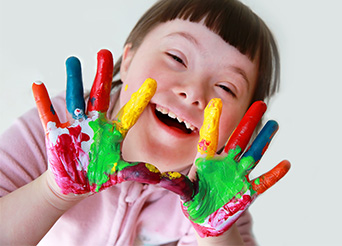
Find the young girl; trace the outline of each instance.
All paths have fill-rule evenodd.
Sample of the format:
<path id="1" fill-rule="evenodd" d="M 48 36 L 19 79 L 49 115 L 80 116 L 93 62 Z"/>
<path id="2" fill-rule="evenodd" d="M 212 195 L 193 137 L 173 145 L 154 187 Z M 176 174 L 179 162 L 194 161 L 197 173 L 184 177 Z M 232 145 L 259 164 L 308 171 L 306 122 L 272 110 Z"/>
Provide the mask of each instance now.
<path id="1" fill-rule="evenodd" d="M 114 68 L 114 76 L 119 75 L 119 80 L 114 82 L 109 102 L 107 98 L 108 87 L 104 78 L 112 68 L 110 54 L 106 51 L 99 52 L 98 73 L 90 96 L 87 111 L 80 98 L 81 84 L 80 64 L 76 58 L 67 59 L 67 113 L 65 113 L 65 99 L 61 95 L 53 100 L 54 110 L 49 103 L 39 101 L 45 93 L 39 83 L 34 85 L 35 96 L 45 130 L 49 161 L 46 154 L 45 137 L 39 118 L 37 110 L 31 110 L 19 119 L 1 138 L 0 144 L 1 158 L 0 162 L 1 178 L 0 190 L 1 200 L 1 244 L 84 245 L 224 245 L 254 245 L 255 241 L 251 232 L 251 217 L 246 209 L 261 191 L 260 184 L 270 186 L 282 176 L 267 184 L 261 179 L 255 181 L 245 193 L 234 193 L 223 205 L 231 200 L 238 201 L 245 197 L 250 198 L 236 218 L 221 218 L 218 225 L 208 229 L 205 224 L 194 219 L 192 206 L 203 188 L 208 169 L 197 160 L 217 162 L 226 165 L 221 158 L 216 158 L 208 149 L 213 146 L 215 151 L 221 152 L 238 123 L 243 119 L 236 131 L 239 136 L 232 136 L 224 150 L 224 155 L 234 153 L 232 160 L 238 162 L 240 152 L 233 152 L 239 147 L 242 152 L 250 135 L 264 110 L 262 104 L 258 104 L 243 117 L 253 102 L 266 99 L 273 95 L 278 86 L 279 70 L 279 59 L 274 39 L 265 24 L 243 4 L 234 0 L 161 0 L 156 3 L 139 21 L 127 39 L 122 56 Z M 100 128 L 105 129 L 106 123 L 111 124 L 120 137 L 116 142 L 118 146 L 117 163 L 112 163 L 103 183 L 90 178 L 92 163 L 80 158 L 82 152 L 87 158 L 94 153 L 85 145 L 72 146 L 64 140 L 62 148 L 51 138 L 62 139 L 60 131 L 68 130 L 68 139 L 72 137 L 71 130 L 82 129 L 78 134 L 83 144 L 90 140 L 99 144 L 98 153 L 103 150 L 101 144 L 106 135 L 96 135 L 94 122 L 100 122 Z M 253 163 L 247 167 L 247 174 L 259 160 L 274 131 L 262 135 L 262 144 L 256 144 L 255 153 L 242 155 L 241 159 L 252 157 Z M 216 218 L 209 209 L 216 198 L 223 195 L 215 192 L 211 201 L 205 194 L 203 199 L 210 204 L 203 207 L 207 218 Z M 209 131 L 198 131 L 208 123 L 216 131 L 208 138 L 217 145 L 210 145 L 205 136 Z M 66 175 L 64 169 L 57 166 L 62 156 L 72 170 Z M 229 180 L 220 180 L 213 169 L 215 182 L 208 182 L 209 187 L 216 182 L 226 182 L 230 190 Z M 77 149 L 77 158 L 73 159 L 69 152 L 71 147 Z M 280 168 L 287 171 L 290 166 L 287 162 Z M 131 118 L 138 121 L 124 126 Z M 101 155 L 110 157 L 114 150 Z M 142 85 L 147 78 L 154 78 L 146 84 Z M 250 183 L 242 177 L 244 186 Z M 220 114 L 220 124 L 213 122 L 218 119 Z M 107 123 L 106 117 L 115 123 Z M 76 175 L 65 179 L 71 173 Z M 120 163 L 127 165 L 121 168 Z M 157 86 L 154 94 L 155 81 Z"/>

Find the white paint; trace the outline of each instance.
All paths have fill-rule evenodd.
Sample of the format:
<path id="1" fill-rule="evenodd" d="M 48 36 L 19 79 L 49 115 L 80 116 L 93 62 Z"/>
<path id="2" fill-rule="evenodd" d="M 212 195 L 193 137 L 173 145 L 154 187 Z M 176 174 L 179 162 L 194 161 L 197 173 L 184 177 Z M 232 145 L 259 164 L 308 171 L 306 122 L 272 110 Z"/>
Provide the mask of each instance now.
<path id="1" fill-rule="evenodd" d="M 283 159 L 289 159 L 292 163 L 292 168 L 286 177 L 254 202 L 250 209 L 254 218 L 254 232 L 260 245 L 266 246 L 331 245 L 340 244 L 340 224 L 342 214 L 338 208 L 339 200 L 335 201 L 320 214 L 316 211 L 322 211 L 322 199 L 335 196 L 334 188 L 340 186 L 341 162 L 335 158 L 341 151 L 342 128 L 341 97 L 342 86 L 341 71 L 342 42 L 341 25 L 342 21 L 341 8 L 342 1 L 336 0 L 289 0 L 285 1 L 263 0 L 242 0 L 262 17 L 276 35 L 280 49 L 282 64 L 282 86 L 278 97 L 272 101 L 265 117 L 278 120 L 280 128 L 270 147 L 253 174 L 255 177 L 267 171 Z M 83 76 L 86 89 L 90 89 L 96 70 L 96 52 L 102 48 L 109 48 L 117 59 L 121 55 L 123 44 L 130 30 L 141 15 L 155 0 L 100 1 L 80 0 L 69 1 L 61 0 L 55 3 L 41 0 L 0 1 L 0 95 L 3 102 L 11 102 L 0 108 L 1 121 L 0 130 L 4 131 L 18 117 L 35 105 L 31 90 L 32 81 L 42 80 L 53 97 L 65 89 L 65 59 L 71 55 L 77 55 L 82 62 Z"/>

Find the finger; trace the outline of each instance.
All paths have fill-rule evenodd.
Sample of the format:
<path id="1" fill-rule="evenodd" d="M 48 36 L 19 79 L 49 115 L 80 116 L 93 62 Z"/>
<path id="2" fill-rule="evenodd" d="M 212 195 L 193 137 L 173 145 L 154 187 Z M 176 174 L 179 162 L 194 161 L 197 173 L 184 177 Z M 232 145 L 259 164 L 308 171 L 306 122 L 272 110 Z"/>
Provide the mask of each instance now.
<path id="1" fill-rule="evenodd" d="M 129 166 L 125 167 L 125 168 L 118 172 L 118 176 L 117 178 L 119 182 L 126 181 L 134 181 L 142 183 L 152 184 L 156 184 L 160 182 L 161 173 L 160 172 L 156 167 L 150 164 L 142 163 L 138 163 L 137 165 Z"/>
<path id="2" fill-rule="evenodd" d="M 105 112 L 108 110 L 110 97 L 111 85 L 113 74 L 113 58 L 112 53 L 108 50 L 103 49 L 98 52 L 97 57 L 97 71 L 93 85 L 91 90 L 87 108 L 88 112 L 94 111 Z"/>
<path id="3" fill-rule="evenodd" d="M 236 149 L 238 145 L 242 152 L 244 151 L 246 147 L 249 142 L 252 135 L 258 123 L 267 109 L 267 107 L 265 103 L 261 101 L 256 101 L 258 102 L 253 103 L 251 107 L 250 107 L 229 139 L 227 144 L 224 150 L 225 153 L 228 153 L 229 150 Z"/>
<path id="4" fill-rule="evenodd" d="M 134 125 L 145 108 L 146 107 L 156 91 L 157 85 L 156 81 L 150 78 L 146 79 L 142 86 L 141 86 L 137 92 L 133 93 L 129 101 L 122 107 L 117 116 L 117 119 L 115 123 L 118 129 L 123 136 L 125 136 L 128 130 Z"/>
<path id="5" fill-rule="evenodd" d="M 277 122 L 273 120 L 269 120 L 266 124 L 253 142 L 249 149 L 246 151 L 241 159 L 247 159 L 247 157 L 252 157 L 253 159 L 252 165 L 248 167 L 248 169 L 252 169 L 260 160 L 263 155 L 267 149 L 272 139 L 277 131 L 279 127 Z"/>
<path id="6" fill-rule="evenodd" d="M 203 124 L 200 130 L 200 136 L 199 141 L 197 147 L 198 151 L 201 155 L 205 155 L 208 157 L 214 156 L 217 150 L 218 141 L 219 127 L 219 121 L 222 109 L 222 104 L 221 99 L 215 98 L 210 101 L 205 109 L 204 114 L 204 119 Z"/>
<path id="7" fill-rule="evenodd" d="M 192 197 L 194 193 L 194 186 L 190 179 L 184 175 L 178 172 L 166 172 L 161 174 L 160 186 L 173 192 L 179 195 L 183 202 L 187 202 L 187 201 L 191 200 Z"/>
<path id="8" fill-rule="evenodd" d="M 48 122 L 53 122 L 55 123 L 57 128 L 60 124 L 60 121 L 54 109 L 50 99 L 48 93 L 44 84 L 40 82 L 34 82 L 32 86 L 32 89 L 34 96 L 35 101 L 37 106 L 41 121 L 45 131 L 47 130 L 47 126 Z"/>
<path id="9" fill-rule="evenodd" d="M 259 195 L 266 191 L 268 189 L 276 183 L 282 178 L 284 177 L 289 170 L 291 166 L 290 162 L 286 160 L 284 160 L 271 170 L 270 171 L 255 179 L 251 181 L 252 187 L 257 193 Z"/>
<path id="10" fill-rule="evenodd" d="M 81 70 L 81 65 L 79 59 L 75 57 L 69 57 L 66 62 L 67 85 L 66 94 L 66 103 L 67 109 L 73 119 L 80 119 L 85 117 L 85 105 L 83 93 L 83 86 Z"/>

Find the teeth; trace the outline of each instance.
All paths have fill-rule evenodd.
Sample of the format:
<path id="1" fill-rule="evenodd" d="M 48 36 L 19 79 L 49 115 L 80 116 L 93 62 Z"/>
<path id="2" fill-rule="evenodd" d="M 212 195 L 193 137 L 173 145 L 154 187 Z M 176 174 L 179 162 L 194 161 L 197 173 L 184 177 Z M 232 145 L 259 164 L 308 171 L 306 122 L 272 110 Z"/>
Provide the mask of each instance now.
<path id="1" fill-rule="evenodd" d="M 180 122 L 178 123 L 181 123 L 185 121 L 181 118 L 177 116 L 177 120 Z"/>
<path id="2" fill-rule="evenodd" d="M 177 119 L 179 122 L 180 123 L 184 123 L 187 129 L 191 129 L 189 130 L 193 131 L 197 128 L 196 127 L 192 125 L 192 124 L 177 116 L 172 112 L 167 110 L 167 109 L 161 107 L 157 105 L 156 108 L 156 110 L 162 113 L 162 114 L 166 114 L 167 115 L 171 118 L 173 119 Z"/>
<path id="3" fill-rule="evenodd" d="M 185 122 L 184 122 L 187 128 L 193 131 L 195 130 L 195 127 L 190 124 L 191 123 Z"/>
<path id="4" fill-rule="evenodd" d="M 174 113 L 170 112 L 168 114 L 169 117 L 175 119 L 177 117 Z"/>

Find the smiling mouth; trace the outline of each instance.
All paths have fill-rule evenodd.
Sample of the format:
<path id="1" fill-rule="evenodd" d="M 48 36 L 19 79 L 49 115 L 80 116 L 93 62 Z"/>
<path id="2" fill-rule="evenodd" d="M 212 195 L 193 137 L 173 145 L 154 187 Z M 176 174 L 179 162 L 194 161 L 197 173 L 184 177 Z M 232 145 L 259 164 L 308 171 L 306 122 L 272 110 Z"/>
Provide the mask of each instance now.
<path id="1" fill-rule="evenodd" d="M 168 126 L 172 128 L 175 128 L 180 130 L 186 134 L 190 134 L 197 131 L 197 128 L 190 123 L 179 117 L 172 112 L 168 110 L 157 105 L 155 105 L 155 110 L 154 110 L 157 117 L 161 122 Z"/>

